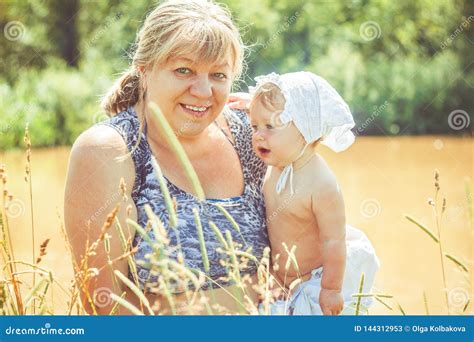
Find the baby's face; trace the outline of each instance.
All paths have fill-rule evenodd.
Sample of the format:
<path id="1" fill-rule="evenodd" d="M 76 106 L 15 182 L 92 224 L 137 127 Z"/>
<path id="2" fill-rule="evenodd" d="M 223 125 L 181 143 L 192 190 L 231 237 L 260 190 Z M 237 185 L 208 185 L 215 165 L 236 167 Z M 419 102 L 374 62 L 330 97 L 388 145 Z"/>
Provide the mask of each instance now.
<path id="1" fill-rule="evenodd" d="M 253 131 L 253 136 L 252 141 L 254 150 L 259 158 L 261 158 L 266 164 L 282 168 L 294 161 L 300 154 L 305 144 L 304 138 L 291 121 L 289 124 L 283 125 L 279 119 L 280 111 L 274 112 L 264 106 L 260 101 L 256 100 L 251 102 L 250 109 L 250 118 Z"/>

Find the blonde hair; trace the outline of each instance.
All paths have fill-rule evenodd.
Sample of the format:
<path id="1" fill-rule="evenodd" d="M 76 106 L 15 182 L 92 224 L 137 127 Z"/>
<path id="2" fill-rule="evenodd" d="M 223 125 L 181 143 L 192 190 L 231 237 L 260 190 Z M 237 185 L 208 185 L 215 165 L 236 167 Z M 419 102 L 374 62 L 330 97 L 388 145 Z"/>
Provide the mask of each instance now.
<path id="1" fill-rule="evenodd" d="M 257 88 L 254 94 L 252 99 L 251 106 L 256 103 L 260 103 L 267 109 L 274 112 L 281 111 L 284 109 L 285 102 L 286 102 L 283 94 L 280 88 L 274 83 L 269 82 L 261 85 Z"/>
<path id="2" fill-rule="evenodd" d="M 286 101 L 282 91 L 277 85 L 271 82 L 267 82 L 259 86 L 256 90 L 251 101 L 250 108 L 257 103 L 261 103 L 267 110 L 274 112 L 271 119 L 274 125 L 282 125 L 279 117 L 281 113 L 284 109 Z M 315 153 L 317 147 L 322 139 L 320 138 L 310 144 L 310 149 L 311 147 L 313 153 Z M 290 124 L 294 124 L 291 121 Z"/>
<path id="3" fill-rule="evenodd" d="M 136 49 L 133 54 L 131 65 L 116 82 L 102 100 L 102 107 L 111 117 L 144 99 L 143 82 L 139 68 L 150 67 L 156 63 L 166 62 L 169 58 L 189 54 L 197 54 L 199 62 L 211 63 L 224 61 L 231 54 L 232 58 L 233 80 L 237 80 L 241 75 L 243 70 L 245 46 L 242 41 L 239 31 L 233 22 L 229 10 L 209 0 L 169 0 L 162 3 L 151 12 L 146 18 L 143 25 L 139 31 L 135 43 Z"/>

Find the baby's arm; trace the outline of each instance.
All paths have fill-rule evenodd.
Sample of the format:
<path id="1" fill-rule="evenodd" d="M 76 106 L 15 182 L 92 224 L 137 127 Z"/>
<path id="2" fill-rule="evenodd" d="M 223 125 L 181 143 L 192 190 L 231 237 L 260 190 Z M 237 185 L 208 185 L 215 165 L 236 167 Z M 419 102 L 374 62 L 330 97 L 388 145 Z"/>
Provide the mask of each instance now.
<path id="1" fill-rule="evenodd" d="M 336 180 L 332 173 L 322 176 L 320 185 L 315 190 L 312 195 L 312 209 L 318 222 L 320 239 L 322 244 L 323 272 L 321 284 L 321 292 L 319 297 L 321 309 L 325 315 L 337 315 L 342 311 L 344 301 L 341 293 L 346 259 L 345 226 L 345 213 L 343 197 Z"/>

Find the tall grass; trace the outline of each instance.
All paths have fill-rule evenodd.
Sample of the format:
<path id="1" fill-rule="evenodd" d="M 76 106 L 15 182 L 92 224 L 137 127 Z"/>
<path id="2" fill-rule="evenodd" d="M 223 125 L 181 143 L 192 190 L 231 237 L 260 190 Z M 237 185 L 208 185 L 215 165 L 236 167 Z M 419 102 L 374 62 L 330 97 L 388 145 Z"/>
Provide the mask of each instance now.
<path id="1" fill-rule="evenodd" d="M 461 306 L 462 308 L 461 312 L 457 312 L 457 314 L 466 312 L 470 303 L 470 297 L 469 293 L 472 291 L 471 276 L 470 268 L 460 261 L 460 259 L 452 254 L 445 251 L 442 230 L 443 216 L 447 207 L 447 199 L 443 197 L 442 200 L 439 200 L 441 187 L 440 184 L 440 175 L 438 170 L 435 170 L 434 177 L 434 191 L 435 189 L 434 199 L 428 199 L 428 205 L 432 208 L 436 233 L 408 214 L 404 215 L 406 219 L 412 223 L 418 228 L 437 245 L 440 259 L 439 265 L 442 275 L 442 290 L 444 294 L 446 309 L 448 315 L 453 313 L 451 306 L 451 302 L 449 297 L 450 291 L 455 291 L 456 289 L 449 290 L 447 282 L 445 261 L 450 261 L 452 266 L 460 270 L 465 280 L 464 282 L 467 286 L 466 292 L 462 292 L 464 302 Z M 472 192 L 470 189 L 470 181 L 466 179 L 465 183 L 467 211 L 470 216 L 470 223 L 472 229 Z M 429 314 L 428 303 L 425 292 L 423 292 L 423 300 L 426 313 Z"/>
<path id="2" fill-rule="evenodd" d="M 149 220 L 144 228 L 128 217 L 124 227 L 116 217 L 125 198 L 120 199 L 103 224 L 99 237 L 94 241 L 85 240 L 86 252 L 78 263 L 72 256 L 71 249 L 62 224 L 60 230 L 69 254 L 70 263 L 75 272 L 75 278 L 69 286 L 61 283 L 54 270 L 49 270 L 42 266 L 42 262 L 48 251 L 49 238 L 36 247 L 33 201 L 31 162 L 31 144 L 27 130 L 25 136 L 27 161 L 26 172 L 30 200 L 31 230 L 33 241 L 31 261 L 22 260 L 15 258 L 15 247 L 12 243 L 9 218 L 9 206 L 15 201 L 8 189 L 8 179 L 6 166 L 0 166 L 0 181 L 2 193 L 0 224 L 0 256 L 2 263 L 0 278 L 0 314 L 11 315 L 42 314 L 85 314 L 84 301 L 92 308 L 93 314 L 99 314 L 104 299 L 115 304 L 107 314 L 116 315 L 122 307 L 137 315 L 206 313 L 211 314 L 268 314 L 272 302 L 279 298 L 287 298 L 302 281 L 298 279 L 291 284 L 279 284 L 273 274 L 278 265 L 271 257 L 270 249 L 266 248 L 260 261 L 250 253 L 237 223 L 223 206 L 217 207 L 229 222 L 229 227 L 237 232 L 243 241 L 243 245 L 233 240 L 230 229 L 224 230 L 211 221 L 207 222 L 221 245 L 217 251 L 222 257 L 221 263 L 226 267 L 227 273 L 223 279 L 236 285 L 230 289 L 220 286 L 210 276 L 210 263 L 202 227 L 203 223 L 197 207 L 193 209 L 196 231 L 204 267 L 203 271 L 192 269 L 186 265 L 180 245 L 171 246 L 166 227 L 177 229 L 178 216 L 174 200 L 170 195 L 158 162 L 153 161 L 156 175 L 163 193 L 169 215 L 169 222 L 163 223 L 148 205 L 145 210 Z M 459 257 L 445 251 L 444 240 L 447 233 L 443 228 L 443 215 L 448 203 L 444 198 L 438 203 L 441 188 L 439 180 L 440 176 L 435 174 L 435 197 L 429 204 L 433 208 L 435 231 L 408 215 L 404 216 L 433 242 L 433 247 L 439 250 L 441 261 L 438 265 L 442 270 L 443 280 L 441 286 L 445 293 L 447 314 L 462 314 L 468 312 L 470 302 L 468 297 L 456 311 L 451 308 L 445 271 L 450 267 L 458 268 L 465 278 L 465 282 L 451 281 L 470 289 L 470 268 Z M 171 129 L 157 108 L 152 106 L 158 122 L 182 164 L 197 198 L 203 200 L 205 195 L 191 164 Z M 368 312 L 361 302 L 362 298 L 371 297 L 391 313 L 407 314 L 393 295 L 384 293 L 362 293 L 364 279 L 362 277 L 359 292 L 353 295 L 355 302 L 353 309 L 356 314 Z M 150 257 L 146 262 L 135 260 L 136 249 L 125 233 L 129 227 L 134 228 L 137 234 L 153 248 Z M 151 301 L 139 286 L 136 264 L 150 269 L 150 273 L 157 276 L 157 282 L 148 291 L 154 294 L 160 301 Z M 204 285 L 219 287 L 235 301 L 235 310 L 224 308 L 213 297 L 213 292 L 202 290 Z M 90 294 L 91 283 L 102 272 L 108 272 L 114 281 L 114 288 L 108 290 L 105 296 L 97 288 Z M 123 250 L 122 254 L 114 259 L 110 256 L 110 229 L 115 229 Z M 108 262 L 101 267 L 91 267 L 88 259 L 102 248 L 108 257 Z M 466 198 L 469 222 L 472 228 L 473 216 L 472 192 L 470 182 L 466 182 Z M 295 246 L 284 246 L 288 256 L 286 270 L 292 265 L 299 272 L 298 263 L 295 256 Z M 127 259 L 131 278 L 114 268 L 114 263 Z M 242 270 L 248 268 L 249 262 L 257 265 L 256 284 Z M 139 299 L 138 305 L 126 300 L 125 292 L 120 292 L 120 288 L 127 288 Z M 58 307 L 55 289 L 59 289 L 66 303 Z M 260 301 L 260 310 L 252 299 L 250 291 L 258 293 Z M 425 313 L 430 314 L 428 299 L 424 291 L 423 302 Z M 186 302 L 176 302 L 175 292 L 183 293 Z M 124 197 L 126 185 L 122 182 L 116 186 Z M 154 234 L 155 240 L 150 239 L 150 231 Z M 39 255 L 34 251 L 38 247 Z"/>

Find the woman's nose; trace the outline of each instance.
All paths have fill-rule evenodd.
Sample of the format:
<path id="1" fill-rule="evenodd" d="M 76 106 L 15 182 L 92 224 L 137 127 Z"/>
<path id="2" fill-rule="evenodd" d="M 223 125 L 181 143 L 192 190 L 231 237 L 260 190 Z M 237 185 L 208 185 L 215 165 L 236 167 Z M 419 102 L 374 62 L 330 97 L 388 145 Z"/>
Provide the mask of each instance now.
<path id="1" fill-rule="evenodd" d="M 201 98 L 208 98 L 212 96 L 212 87 L 211 83 L 207 74 L 201 74 L 203 75 L 198 75 L 195 79 L 191 87 L 191 94 L 194 96 Z"/>

